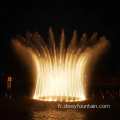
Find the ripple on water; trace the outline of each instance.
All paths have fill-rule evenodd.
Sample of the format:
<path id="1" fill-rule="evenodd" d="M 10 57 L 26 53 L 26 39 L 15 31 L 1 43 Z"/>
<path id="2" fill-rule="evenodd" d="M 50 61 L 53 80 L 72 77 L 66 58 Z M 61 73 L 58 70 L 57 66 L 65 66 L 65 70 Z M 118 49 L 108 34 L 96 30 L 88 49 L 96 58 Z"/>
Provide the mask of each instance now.
<path id="1" fill-rule="evenodd" d="M 77 120 L 78 119 L 83 120 L 85 117 L 86 116 L 85 113 L 79 112 L 75 111 L 77 110 L 72 109 L 68 109 L 63 111 L 61 110 L 52 110 L 38 111 L 33 111 L 33 114 L 34 120 L 41 120 L 45 119 L 60 120 L 67 120 L 65 119 L 69 120 L 73 120 L 71 119 Z"/>

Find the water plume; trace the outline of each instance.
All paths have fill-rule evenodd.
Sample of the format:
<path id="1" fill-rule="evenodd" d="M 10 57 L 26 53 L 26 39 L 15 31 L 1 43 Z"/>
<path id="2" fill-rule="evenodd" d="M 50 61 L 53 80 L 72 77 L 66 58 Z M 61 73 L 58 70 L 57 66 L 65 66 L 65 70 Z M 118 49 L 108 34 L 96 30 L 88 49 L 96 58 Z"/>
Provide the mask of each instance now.
<path id="1" fill-rule="evenodd" d="M 80 101 L 85 99 L 84 82 L 84 78 L 85 74 L 89 67 L 90 61 L 94 61 L 94 62 L 98 59 L 101 54 L 103 54 L 107 47 L 110 45 L 108 41 L 104 36 L 99 39 L 101 40 L 97 40 L 97 33 L 94 33 L 91 38 L 87 38 L 87 34 L 85 32 L 83 35 L 80 41 L 79 42 L 77 36 L 77 32 L 75 29 L 72 39 L 69 44 L 67 48 L 65 48 L 65 38 L 64 29 L 62 29 L 61 39 L 60 42 L 60 46 L 56 46 L 54 37 L 51 27 L 49 30 L 49 46 L 47 46 L 41 36 L 36 32 L 32 34 L 29 32 L 26 33 L 26 38 L 25 38 L 21 36 L 20 35 L 15 38 L 12 39 L 12 42 L 15 49 L 16 47 L 16 51 L 20 51 L 17 53 L 21 56 L 23 55 L 19 53 L 22 51 L 28 51 L 24 53 L 27 55 L 29 53 L 33 59 L 36 66 L 36 77 L 35 82 L 36 80 L 36 85 L 34 94 L 33 98 L 35 99 L 49 101 Z"/>

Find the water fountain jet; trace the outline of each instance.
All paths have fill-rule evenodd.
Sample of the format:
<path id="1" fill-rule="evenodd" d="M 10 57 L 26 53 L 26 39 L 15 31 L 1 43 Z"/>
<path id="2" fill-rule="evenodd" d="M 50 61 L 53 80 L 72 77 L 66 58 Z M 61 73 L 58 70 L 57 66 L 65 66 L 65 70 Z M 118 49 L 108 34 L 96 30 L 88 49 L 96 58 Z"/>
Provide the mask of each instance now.
<path id="1" fill-rule="evenodd" d="M 19 53 L 20 55 L 20 51 L 27 51 L 32 57 L 36 66 L 36 72 L 37 70 L 36 77 L 36 85 L 34 94 L 33 98 L 35 99 L 47 101 L 78 101 L 85 100 L 84 81 L 84 77 L 86 74 L 86 72 L 89 67 L 90 61 L 92 61 L 95 63 L 96 59 L 101 55 L 109 44 L 105 37 L 101 37 L 99 41 L 96 41 L 97 37 L 97 33 L 94 33 L 90 39 L 88 39 L 86 34 L 83 34 L 83 35 L 80 42 L 77 42 L 77 32 L 75 31 L 73 35 L 73 37 L 66 50 L 65 45 L 65 37 L 64 30 L 62 30 L 60 45 L 59 47 L 56 46 L 53 33 L 51 27 L 49 30 L 49 46 L 47 46 L 40 35 L 36 32 L 32 34 L 28 32 L 27 31 L 26 38 L 21 37 L 23 36 L 18 36 L 12 40 L 14 46 Z"/>

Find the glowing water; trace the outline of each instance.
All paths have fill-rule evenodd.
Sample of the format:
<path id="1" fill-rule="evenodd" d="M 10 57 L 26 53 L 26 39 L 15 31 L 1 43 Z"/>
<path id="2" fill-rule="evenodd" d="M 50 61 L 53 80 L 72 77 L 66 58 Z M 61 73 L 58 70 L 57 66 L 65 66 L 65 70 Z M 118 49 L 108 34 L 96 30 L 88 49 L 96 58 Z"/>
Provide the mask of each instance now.
<path id="1" fill-rule="evenodd" d="M 49 101 L 78 101 L 83 100 L 85 99 L 84 86 L 84 79 L 85 73 L 87 69 L 87 65 L 91 59 L 91 57 L 96 58 L 93 56 L 100 55 L 97 53 L 101 53 L 101 52 L 108 44 L 108 43 L 104 36 L 100 41 L 95 43 L 95 40 L 97 35 L 95 32 L 89 41 L 87 41 L 86 35 L 85 33 L 78 44 L 77 41 L 77 36 L 76 31 L 75 31 L 72 39 L 67 49 L 65 49 L 65 41 L 64 30 L 62 30 L 61 40 L 60 43 L 60 47 L 58 48 L 56 47 L 53 35 L 51 28 L 50 27 L 49 34 L 49 47 L 45 44 L 43 40 L 39 35 L 38 33 L 34 33 L 33 36 L 31 33 L 27 33 L 26 41 L 23 37 L 19 36 L 17 39 L 20 41 L 13 40 L 13 43 L 18 46 L 21 47 L 30 52 L 30 53 L 33 58 L 36 65 L 37 76 L 35 93 L 33 98 L 35 99 Z M 87 44 L 87 43 L 91 43 L 92 44 Z"/>

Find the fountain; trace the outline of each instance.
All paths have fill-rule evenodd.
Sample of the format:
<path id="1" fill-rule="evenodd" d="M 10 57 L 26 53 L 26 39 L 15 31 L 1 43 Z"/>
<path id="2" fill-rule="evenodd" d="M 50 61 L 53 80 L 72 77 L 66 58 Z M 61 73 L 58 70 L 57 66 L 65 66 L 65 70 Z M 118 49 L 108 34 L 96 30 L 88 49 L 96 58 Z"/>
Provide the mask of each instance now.
<path id="1" fill-rule="evenodd" d="M 67 48 L 67 50 L 65 46 L 65 37 L 64 30 L 62 30 L 61 38 L 59 47 L 56 46 L 53 33 L 51 27 L 49 30 L 49 46 L 45 44 L 45 43 L 40 35 L 36 32 L 33 34 L 27 31 L 26 38 L 21 37 L 23 36 L 18 36 L 15 38 L 13 38 L 12 42 L 14 46 L 21 56 L 20 51 L 27 51 L 26 54 L 29 53 L 33 59 L 36 66 L 36 72 L 37 70 L 36 77 L 36 86 L 33 98 L 38 100 L 51 101 L 78 101 L 85 100 L 84 81 L 84 77 L 91 61 L 95 62 L 100 55 L 106 48 L 109 44 L 108 40 L 104 36 L 99 39 L 101 40 L 97 41 L 97 33 L 94 33 L 91 38 L 88 39 L 86 33 L 84 33 L 80 41 L 77 41 L 77 33 L 75 30 L 72 39 L 69 44 Z"/>

